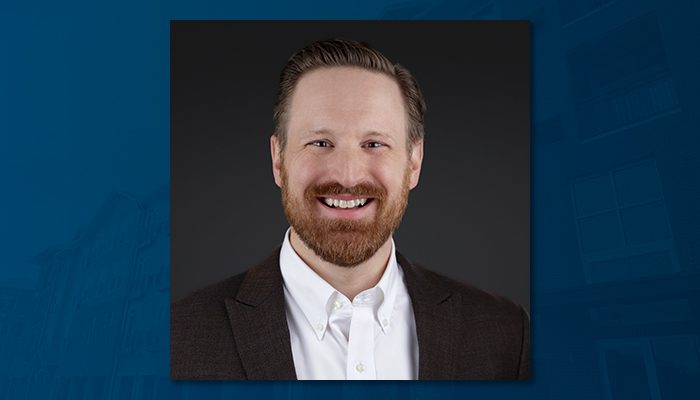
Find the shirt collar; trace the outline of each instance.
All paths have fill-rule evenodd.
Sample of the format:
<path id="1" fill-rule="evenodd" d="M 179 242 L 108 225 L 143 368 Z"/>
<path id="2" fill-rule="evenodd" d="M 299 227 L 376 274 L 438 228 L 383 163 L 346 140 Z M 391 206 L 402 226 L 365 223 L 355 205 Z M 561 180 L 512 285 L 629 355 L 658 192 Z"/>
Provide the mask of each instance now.
<path id="1" fill-rule="evenodd" d="M 280 254 L 280 268 L 284 284 L 284 288 L 299 307 L 320 341 L 322 339 L 328 325 L 328 320 L 335 299 L 346 298 L 322 278 L 303 261 L 292 247 L 289 239 L 291 228 L 286 231 Z M 356 299 L 365 292 L 375 292 L 379 291 L 383 299 L 376 309 L 375 317 L 382 330 L 386 334 L 389 328 L 397 292 L 399 291 L 399 285 L 403 278 L 395 256 L 395 245 L 392 237 L 390 258 L 382 276 L 375 287 L 362 292 L 356 296 Z"/>

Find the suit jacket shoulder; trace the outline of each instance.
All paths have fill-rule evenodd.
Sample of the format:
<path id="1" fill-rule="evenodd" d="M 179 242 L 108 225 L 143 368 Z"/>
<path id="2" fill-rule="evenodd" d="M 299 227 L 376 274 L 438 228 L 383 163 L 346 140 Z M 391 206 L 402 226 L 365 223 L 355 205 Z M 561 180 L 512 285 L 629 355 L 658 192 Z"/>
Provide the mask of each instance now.
<path id="1" fill-rule="evenodd" d="M 171 367 L 171 379 L 280 380 L 296 379 L 286 318 L 282 278 L 279 268 L 279 248 L 273 255 L 248 271 L 198 291 L 171 305 Z"/>
<path id="2" fill-rule="evenodd" d="M 239 359 L 224 300 L 236 295 L 245 277 L 243 273 L 197 291 L 182 299 L 171 304 L 170 373 L 171 379 L 244 379 L 244 374 Z"/>
<path id="3" fill-rule="evenodd" d="M 522 307 L 503 297 L 488 293 L 471 285 L 459 282 L 413 264 L 401 255 L 396 255 L 402 267 L 413 306 L 419 343 L 419 379 L 492 380 L 522 380 L 530 378 L 530 326 L 528 313 Z"/>

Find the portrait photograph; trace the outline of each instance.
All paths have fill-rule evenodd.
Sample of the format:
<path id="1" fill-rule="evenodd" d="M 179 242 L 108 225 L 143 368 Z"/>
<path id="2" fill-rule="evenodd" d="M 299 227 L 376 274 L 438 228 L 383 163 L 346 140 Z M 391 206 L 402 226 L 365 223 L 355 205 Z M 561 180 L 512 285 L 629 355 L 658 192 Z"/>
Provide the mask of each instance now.
<path id="1" fill-rule="evenodd" d="M 170 183 L 170 379 L 175 380 L 530 380 L 531 306 L 530 300 L 531 258 L 531 30 L 529 21 L 171 21 L 170 32 Z"/>

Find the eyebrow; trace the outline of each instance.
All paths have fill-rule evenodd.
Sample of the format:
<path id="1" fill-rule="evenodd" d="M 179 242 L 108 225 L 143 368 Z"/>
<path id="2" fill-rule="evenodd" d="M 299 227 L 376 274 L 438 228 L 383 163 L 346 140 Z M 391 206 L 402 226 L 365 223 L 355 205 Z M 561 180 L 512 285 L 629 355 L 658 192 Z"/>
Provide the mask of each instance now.
<path id="1" fill-rule="evenodd" d="M 326 135 L 335 135 L 335 132 L 333 130 L 325 128 L 315 130 L 311 130 L 304 132 L 303 137 L 309 136 Z M 393 141 L 395 140 L 389 135 L 385 133 L 377 131 L 369 131 L 363 134 L 363 138 L 374 137 L 378 137 L 386 140 Z"/>
<path id="2" fill-rule="evenodd" d="M 304 136 L 313 135 L 327 135 L 325 134 L 333 135 L 334 133 L 333 131 L 329 129 L 323 128 L 324 129 L 312 130 L 304 132 Z"/>
<path id="3" fill-rule="evenodd" d="M 376 131 L 370 131 L 365 134 L 364 137 L 379 137 L 388 140 L 393 141 L 394 139 L 389 135 L 388 134 Z"/>

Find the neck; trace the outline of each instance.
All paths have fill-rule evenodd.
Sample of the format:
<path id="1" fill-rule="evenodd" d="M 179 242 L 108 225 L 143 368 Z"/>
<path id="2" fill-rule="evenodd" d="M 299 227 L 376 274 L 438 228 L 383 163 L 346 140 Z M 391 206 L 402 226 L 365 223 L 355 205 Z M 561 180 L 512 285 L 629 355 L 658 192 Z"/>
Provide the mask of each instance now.
<path id="1" fill-rule="evenodd" d="M 375 286 L 379 281 L 384 272 L 389 260 L 392 247 L 390 238 L 384 243 L 374 255 L 367 260 L 353 267 L 343 267 L 328 262 L 322 259 L 311 249 L 303 242 L 292 227 L 290 234 L 290 243 L 295 251 L 308 266 L 335 289 L 351 300 L 359 293 Z"/>

